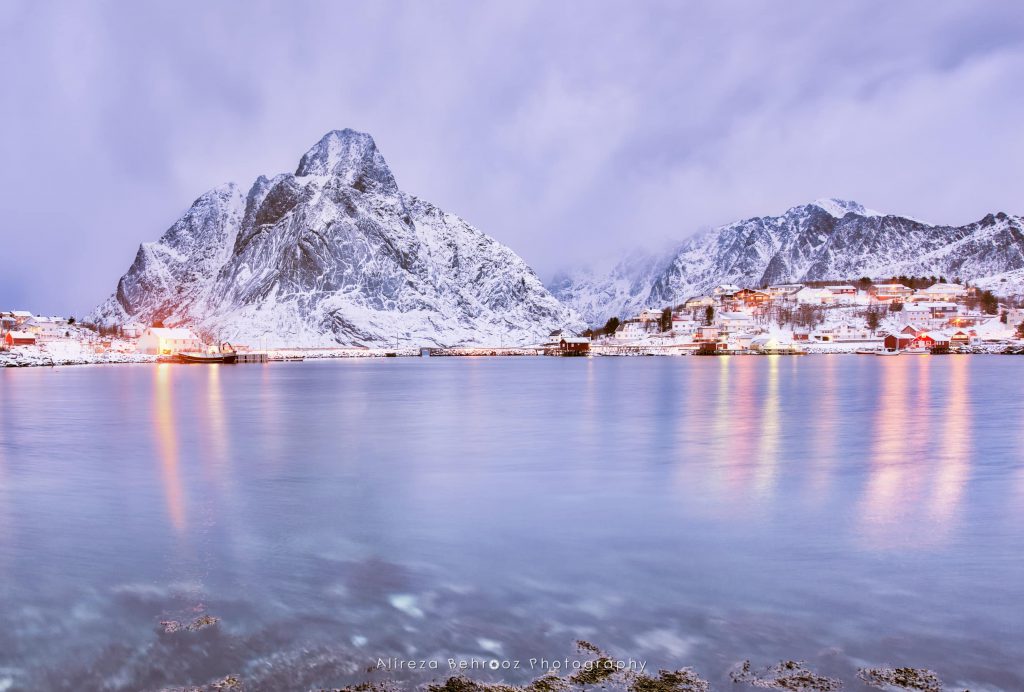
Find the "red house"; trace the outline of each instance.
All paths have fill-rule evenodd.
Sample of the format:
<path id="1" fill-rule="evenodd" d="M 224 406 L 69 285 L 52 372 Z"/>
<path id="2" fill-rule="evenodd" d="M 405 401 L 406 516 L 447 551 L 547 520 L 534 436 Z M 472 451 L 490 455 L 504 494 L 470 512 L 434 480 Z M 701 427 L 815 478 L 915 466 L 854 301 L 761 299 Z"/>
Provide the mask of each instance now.
<path id="1" fill-rule="evenodd" d="M 4 336 L 4 340 L 7 346 L 28 345 L 35 345 L 36 341 L 35 335 L 27 332 L 10 331 Z"/>

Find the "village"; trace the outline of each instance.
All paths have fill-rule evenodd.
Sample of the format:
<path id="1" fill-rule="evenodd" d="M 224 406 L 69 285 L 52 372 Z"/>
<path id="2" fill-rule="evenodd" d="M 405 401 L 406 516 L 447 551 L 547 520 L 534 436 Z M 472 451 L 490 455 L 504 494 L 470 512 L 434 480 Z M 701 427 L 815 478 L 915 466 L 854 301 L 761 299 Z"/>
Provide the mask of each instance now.
<path id="1" fill-rule="evenodd" d="M 612 316 L 606 324 L 577 336 L 553 335 L 549 348 L 557 347 L 564 355 L 693 354 L 701 355 L 843 353 L 918 354 L 1018 352 L 1024 333 L 1024 309 L 1015 303 L 999 301 L 991 292 L 934 277 L 902 277 L 877 284 L 865 277 L 853 283 L 818 282 L 771 285 L 755 289 L 724 283 L 705 295 L 694 296 L 677 306 L 646 310 L 625 320 Z"/>
<path id="2" fill-rule="evenodd" d="M 73 317 L 36 315 L 23 309 L 0 312 L 0 366 L 167 362 L 256 362 L 338 357 L 536 355 L 575 356 L 680 355 L 793 355 L 833 353 L 885 354 L 1014 353 L 1024 351 L 1024 307 L 997 299 L 989 292 L 958 283 L 903 277 L 890 282 L 818 283 L 772 285 L 755 289 L 723 283 L 706 295 L 695 296 L 676 306 L 645 310 L 627 319 L 611 318 L 602 326 L 578 334 L 553 331 L 544 343 L 522 347 L 464 347 L 342 348 L 253 350 L 247 346 L 216 343 L 183 326 L 144 325 L 136 322 L 104 328 L 79 322 Z"/>

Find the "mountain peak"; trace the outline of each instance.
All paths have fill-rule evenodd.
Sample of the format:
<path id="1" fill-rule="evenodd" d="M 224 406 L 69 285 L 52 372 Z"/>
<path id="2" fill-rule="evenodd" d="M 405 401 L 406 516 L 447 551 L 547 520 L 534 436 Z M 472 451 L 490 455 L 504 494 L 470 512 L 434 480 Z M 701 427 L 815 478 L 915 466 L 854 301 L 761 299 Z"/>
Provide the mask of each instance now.
<path id="1" fill-rule="evenodd" d="M 346 128 L 341 130 L 333 130 L 324 135 L 318 142 L 305 153 L 299 163 L 295 176 L 318 175 L 340 177 L 347 184 L 365 191 L 371 187 L 391 191 L 397 191 L 397 185 L 393 176 L 371 135 Z"/>
<path id="2" fill-rule="evenodd" d="M 833 198 L 823 198 L 814 201 L 811 206 L 815 206 L 825 211 L 836 218 L 842 218 L 848 213 L 853 213 L 862 216 L 870 217 L 875 216 L 882 216 L 883 214 L 866 208 L 858 202 Z"/>

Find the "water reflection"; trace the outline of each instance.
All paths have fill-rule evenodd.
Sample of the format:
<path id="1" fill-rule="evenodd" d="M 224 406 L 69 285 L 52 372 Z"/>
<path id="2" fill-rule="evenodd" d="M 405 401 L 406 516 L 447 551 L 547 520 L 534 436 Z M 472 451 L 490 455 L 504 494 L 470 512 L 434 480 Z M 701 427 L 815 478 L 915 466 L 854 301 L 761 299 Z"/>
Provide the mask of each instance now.
<path id="1" fill-rule="evenodd" d="M 168 515 L 175 530 L 180 533 L 184 532 L 186 523 L 183 490 L 179 466 L 179 438 L 175 417 L 172 381 L 172 368 L 170 364 L 163 363 L 155 366 L 154 407 L 154 425 L 161 467 L 161 475 L 166 499 Z"/>
<path id="2" fill-rule="evenodd" d="M 837 358 L 827 358 L 821 365 L 821 399 L 813 410 L 808 410 L 808 415 L 813 417 L 815 433 L 814 440 L 815 456 L 813 460 L 811 490 L 812 496 L 822 503 L 826 497 L 830 476 L 835 459 L 838 425 L 842 415 L 839 405 L 839 383 L 836 376 Z"/>
<path id="3" fill-rule="evenodd" d="M 779 412 L 779 369 L 780 361 L 784 356 L 771 355 L 763 357 L 768 360 L 765 391 L 761 404 L 762 410 L 760 437 L 757 454 L 756 491 L 766 499 L 770 499 L 774 486 L 778 462 L 778 446 L 780 425 Z"/>
<path id="4" fill-rule="evenodd" d="M 224 407 L 224 401 L 221 386 L 221 367 L 218 363 L 207 366 L 206 407 L 206 420 L 209 426 L 208 441 L 208 451 L 212 460 L 212 465 L 219 476 L 219 480 L 224 481 L 226 476 L 229 472 L 228 466 L 230 462 L 230 434 L 227 428 Z"/>
<path id="5" fill-rule="evenodd" d="M 934 458 L 938 466 L 935 477 L 931 509 L 932 518 L 937 528 L 945 532 L 952 526 L 963 495 L 970 469 L 971 411 L 966 403 L 969 387 L 969 363 L 967 357 L 954 357 L 949 359 L 946 375 L 947 383 L 941 420 L 940 448 Z"/>
<path id="6" fill-rule="evenodd" d="M 910 422 L 910 406 L 908 394 L 908 363 L 893 359 L 881 359 L 878 375 L 882 388 L 875 405 L 873 438 L 871 442 L 867 484 L 861 512 L 865 538 L 874 548 L 891 547 L 899 543 L 901 538 L 898 519 L 902 507 L 910 500 L 906 495 L 906 470 L 903 462 L 908 460 L 905 442 Z"/>
<path id="7" fill-rule="evenodd" d="M 116 678 L 124 689 L 176 687 L 214 678 L 199 668 L 220 659 L 228 672 L 264 670 L 276 680 L 295 680 L 280 668 L 359 638 L 358 652 L 340 651 L 346 662 L 390 654 L 478 652 L 480 639 L 501 643 L 505 655 L 556 653 L 578 636 L 646 658 L 665 654 L 674 638 L 694 638 L 682 655 L 651 662 L 714 670 L 754 653 L 765 660 L 837 651 L 882 664 L 898 646 L 898 663 L 940 665 L 943 677 L 997 689 L 1024 689 L 1015 671 L 1024 567 L 1018 474 L 1023 358 L 736 357 L 637 359 L 395 359 L 226 367 L 140 366 L 7 374 L 33 386 L 0 387 L 0 496 L 0 619 L 15 626 L 0 629 L 0 688 L 12 668 L 50 671 L 66 672 L 79 665 L 91 675 L 80 687 L 99 690 Z M 217 636 L 169 640 L 153 632 L 166 611 L 199 605 L 224 619 Z M 311 689 L 358 681 L 339 676 L 308 681 Z M 51 689 L 55 675 L 14 689 Z M 111 402 L 124 400 L 112 436 Z"/>

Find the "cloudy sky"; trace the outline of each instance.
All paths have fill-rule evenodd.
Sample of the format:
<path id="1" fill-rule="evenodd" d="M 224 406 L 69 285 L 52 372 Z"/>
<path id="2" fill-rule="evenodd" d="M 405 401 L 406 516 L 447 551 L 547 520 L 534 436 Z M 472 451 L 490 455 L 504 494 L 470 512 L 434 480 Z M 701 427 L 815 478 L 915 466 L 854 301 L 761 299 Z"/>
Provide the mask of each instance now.
<path id="1" fill-rule="evenodd" d="M 248 185 L 257 174 L 293 171 L 302 153 L 329 129 L 349 127 L 371 132 L 403 188 L 451 210 L 518 251 L 545 277 L 562 267 L 603 261 L 637 244 L 654 247 L 711 226 L 828 196 L 856 199 L 870 207 L 938 222 L 967 223 L 991 211 L 1024 212 L 1024 2 L 795 1 L 621 2 L 262 2 L 86 3 L 0 0 L 0 307 L 83 314 L 112 290 L 142 241 L 156 239 L 203 191 L 228 180 Z"/>

